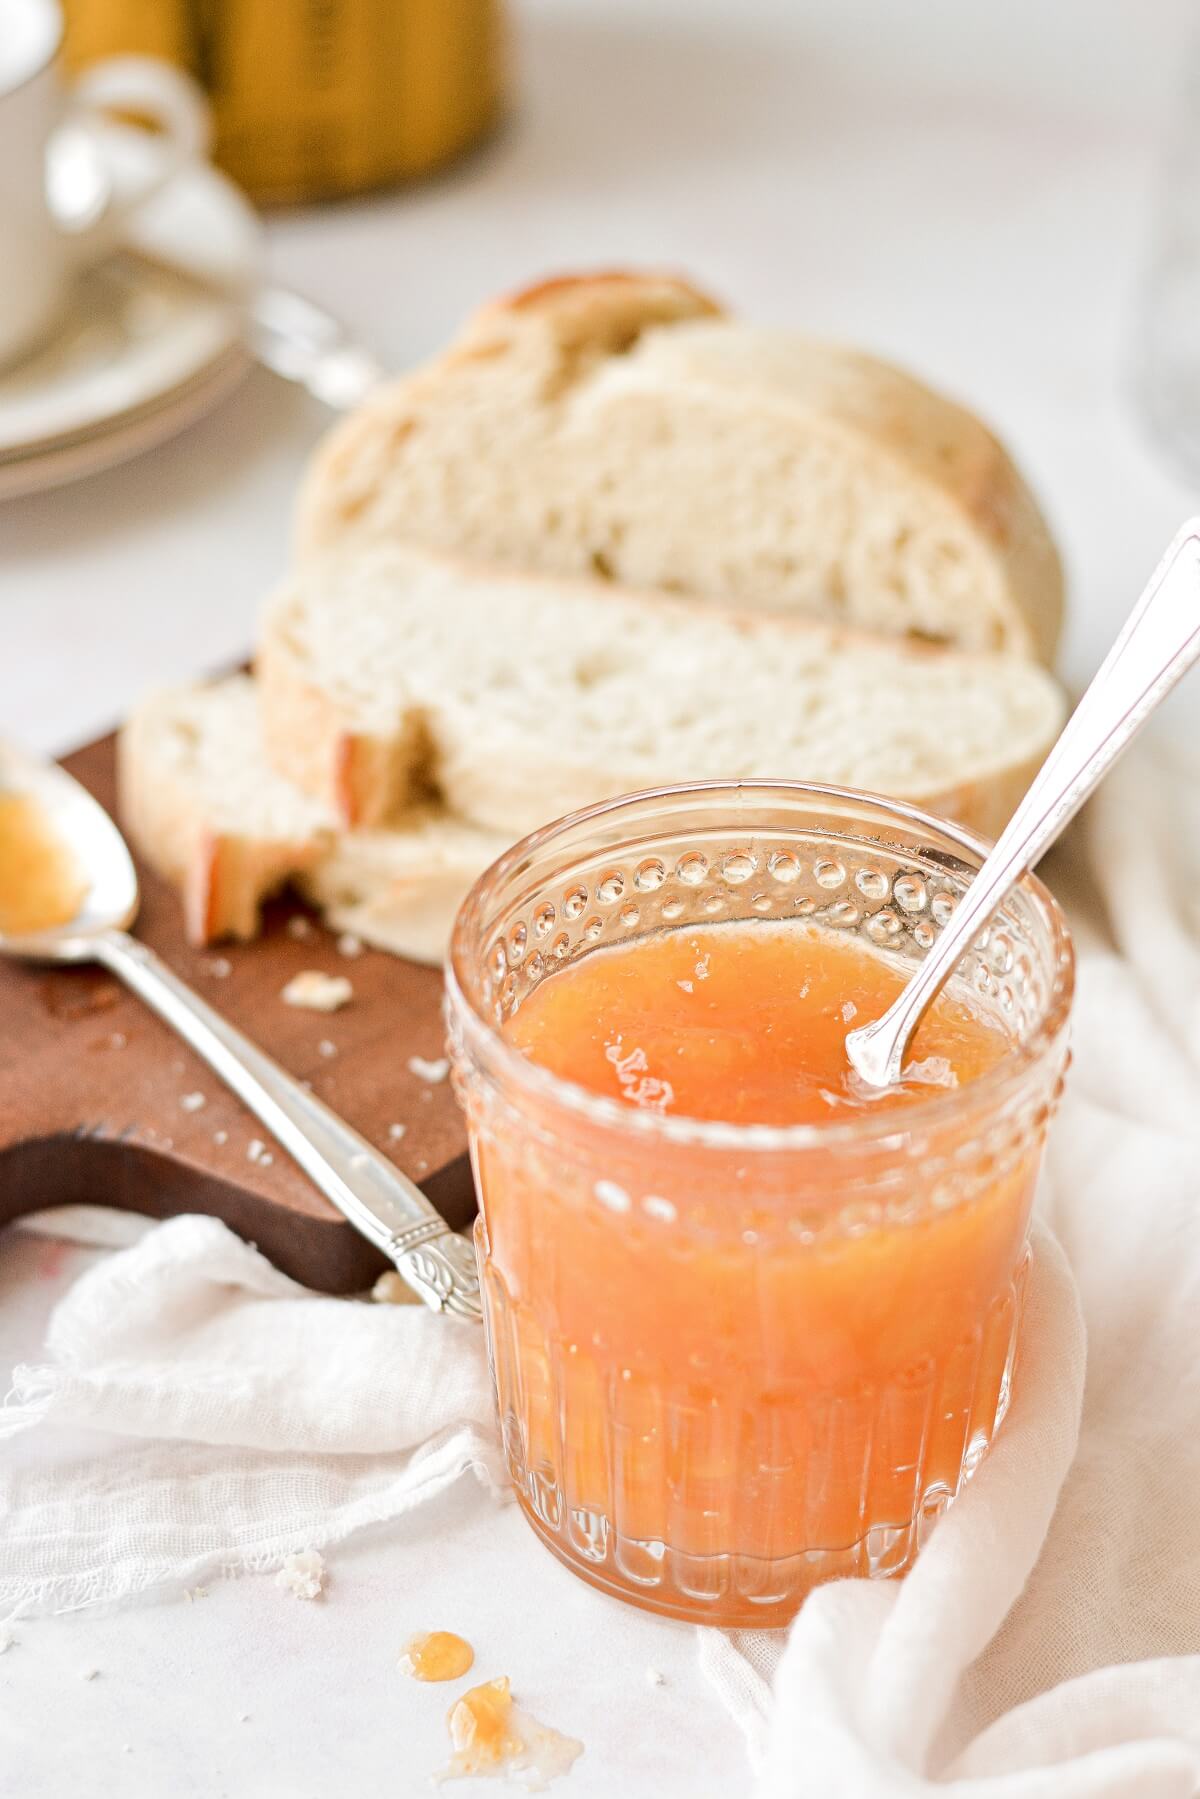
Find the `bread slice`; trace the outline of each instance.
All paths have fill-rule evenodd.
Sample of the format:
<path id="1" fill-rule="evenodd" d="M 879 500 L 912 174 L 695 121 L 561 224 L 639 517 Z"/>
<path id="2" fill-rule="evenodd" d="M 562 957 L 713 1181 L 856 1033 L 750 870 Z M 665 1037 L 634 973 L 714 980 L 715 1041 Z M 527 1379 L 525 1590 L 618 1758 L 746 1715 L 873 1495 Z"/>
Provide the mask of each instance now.
<path id="1" fill-rule="evenodd" d="M 297 872 L 315 861 L 337 825 L 329 809 L 273 773 L 265 762 L 253 682 L 241 674 L 213 685 L 180 688 L 151 695 L 133 711 L 118 738 L 118 797 L 122 825 L 148 862 L 182 891 L 188 937 L 199 944 L 220 937 L 249 938 L 257 934 L 261 902 Z"/>
<path id="2" fill-rule="evenodd" d="M 119 806 L 123 825 L 144 859 L 181 891 L 189 939 L 197 943 L 257 935 L 263 901 L 290 882 L 323 910 L 332 927 L 414 960 L 440 962 L 458 904 L 480 872 L 506 847 L 506 841 L 425 808 L 413 810 L 396 828 L 342 841 L 334 814 L 275 773 L 264 758 L 254 684 L 245 676 L 158 693 L 136 708 L 119 737 Z"/>
<path id="3" fill-rule="evenodd" d="M 332 431 L 310 465 L 300 496 L 296 529 L 300 553 L 313 555 L 357 537 L 411 542 L 524 572 L 583 575 L 902 636 L 1052 659 L 1060 628 L 1063 583 L 1057 553 L 1034 499 L 1002 446 L 974 415 L 888 364 L 854 351 L 732 321 L 688 284 L 648 275 L 599 275 L 552 281 L 482 309 L 440 357 L 382 390 Z"/>
<path id="4" fill-rule="evenodd" d="M 444 957 L 455 915 L 475 880 L 510 845 L 507 837 L 481 830 L 431 806 L 410 812 L 401 827 L 338 836 L 329 854 L 299 874 L 296 884 L 303 895 L 322 913 L 329 928 L 352 934 L 378 948 L 412 960 L 440 965 Z"/>
<path id="5" fill-rule="evenodd" d="M 449 812 L 512 840 L 566 811 L 633 789 L 688 779 L 784 777 L 860 787 L 915 801 L 993 834 L 1002 824 L 1064 722 L 1063 695 L 1045 671 L 1018 657 L 959 653 L 863 636 L 792 618 L 742 614 L 593 583 L 485 571 L 408 547 L 380 544 L 301 569 L 267 607 L 257 664 L 268 754 L 347 824 L 378 824 L 432 792 Z"/>

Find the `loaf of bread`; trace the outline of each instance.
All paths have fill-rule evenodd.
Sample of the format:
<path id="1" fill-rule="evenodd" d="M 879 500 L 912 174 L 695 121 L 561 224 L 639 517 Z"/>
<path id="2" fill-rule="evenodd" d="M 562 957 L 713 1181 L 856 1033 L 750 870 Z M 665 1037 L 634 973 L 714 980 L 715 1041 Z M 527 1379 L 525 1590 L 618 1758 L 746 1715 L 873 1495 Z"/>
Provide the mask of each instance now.
<path id="1" fill-rule="evenodd" d="M 297 543 L 304 556 L 371 539 L 422 545 L 525 573 L 584 575 L 754 611 L 789 613 L 884 634 L 1052 660 L 1060 625 L 1063 584 L 1058 556 L 1037 505 L 1003 447 L 975 416 L 900 371 L 865 354 L 734 321 L 686 282 L 645 275 L 598 275 L 548 282 L 482 309 L 438 358 L 387 387 L 329 435 L 306 474 L 297 515 Z"/>
<path id="2" fill-rule="evenodd" d="M 459 900 L 482 869 L 514 839 L 564 812 L 637 788 L 693 779 L 788 778 L 879 790 L 996 835 L 1062 726 L 1063 696 L 1037 662 L 1052 658 L 1063 606 L 1060 562 L 1036 504 L 1003 448 L 972 414 L 866 354 L 740 323 L 687 281 L 663 275 L 604 274 L 550 281 L 482 308 L 440 356 L 382 391 L 330 434 L 307 473 L 298 508 L 296 570 L 265 608 L 254 681 L 243 677 L 157 696 L 136 711 L 121 736 L 122 816 L 142 854 L 181 888 L 192 939 L 254 935 L 264 898 L 290 882 L 336 926 L 402 954 L 437 959 Z"/>
<path id="3" fill-rule="evenodd" d="M 476 877 L 507 846 L 504 840 L 426 807 L 415 808 L 392 829 L 343 838 L 332 813 L 271 770 L 264 756 L 254 685 L 245 675 L 209 684 L 183 687 L 153 695 L 134 710 L 119 736 L 120 818 L 143 858 L 180 890 L 189 938 L 196 943 L 257 935 L 263 902 L 289 882 L 324 911 L 330 925 L 390 951 L 421 961 L 440 962 L 455 910 Z"/>
<path id="4" fill-rule="evenodd" d="M 793 617 L 745 614 L 595 583 L 490 572 L 408 547 L 376 543 L 306 566 L 273 598 L 263 623 L 257 664 L 266 744 L 271 763 L 352 828 L 384 823 L 431 796 L 451 813 L 511 840 L 565 812 L 630 790 L 688 779 L 781 777 L 884 791 L 960 819 L 987 834 L 998 830 L 1063 724 L 1061 691 L 1044 671 L 1020 657 L 952 652 L 836 629 Z"/>

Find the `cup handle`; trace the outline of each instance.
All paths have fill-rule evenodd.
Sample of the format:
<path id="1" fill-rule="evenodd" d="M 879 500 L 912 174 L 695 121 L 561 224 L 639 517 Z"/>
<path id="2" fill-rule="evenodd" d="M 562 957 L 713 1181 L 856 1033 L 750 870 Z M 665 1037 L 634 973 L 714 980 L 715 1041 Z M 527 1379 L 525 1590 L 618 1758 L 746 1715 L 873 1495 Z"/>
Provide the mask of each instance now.
<path id="1" fill-rule="evenodd" d="M 171 181 L 182 167 L 207 155 L 211 137 L 211 115 L 203 92 L 188 75 L 168 63 L 151 57 L 123 56 L 100 61 L 85 71 L 73 86 L 69 116 L 50 139 L 47 178 L 49 207 L 82 263 L 104 254 L 114 246 L 130 216 Z M 119 174 L 105 154 L 96 128 L 102 113 L 120 109 L 151 119 L 159 128 L 153 164 L 137 177 Z"/>

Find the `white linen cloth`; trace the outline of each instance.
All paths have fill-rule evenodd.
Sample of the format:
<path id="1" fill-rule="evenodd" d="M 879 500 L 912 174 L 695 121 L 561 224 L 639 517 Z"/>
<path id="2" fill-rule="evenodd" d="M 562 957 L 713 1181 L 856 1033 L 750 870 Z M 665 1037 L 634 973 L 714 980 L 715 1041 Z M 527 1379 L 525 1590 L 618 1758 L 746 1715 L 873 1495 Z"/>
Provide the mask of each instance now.
<path id="1" fill-rule="evenodd" d="M 1010 1416 L 992 1453 L 902 1583 L 836 1583 L 811 1595 L 789 1633 L 697 1633 L 701 1665 L 747 1734 L 759 1799 L 908 1799 L 925 1792 L 966 1799 L 1181 1799 L 1200 1792 L 1200 923 L 1200 775 L 1158 745 L 1135 752 L 1113 775 L 1051 882 L 1069 899 L 1082 955 L 1073 1074 L 1050 1149 L 1021 1374 Z M 0 1614 L 180 1588 L 214 1570 L 268 1568 L 293 1549 L 325 1544 L 433 1498 L 466 1469 L 502 1485 L 479 1333 L 409 1308 L 371 1308 L 308 1295 L 212 1221 L 187 1218 L 154 1228 L 84 1276 L 57 1308 L 43 1366 L 17 1370 L 0 1437 L 61 1423 L 100 1431 L 96 1456 L 34 1471 L 0 1447 Z M 594 1655 L 603 1660 L 606 1602 L 597 1598 Z"/>
<path id="2" fill-rule="evenodd" d="M 266 1570 L 294 1551 L 335 1542 L 434 1498 L 468 1468 L 499 1488 L 503 1483 L 481 1332 L 468 1323 L 439 1318 L 421 1307 L 358 1304 L 312 1295 L 213 1219 L 187 1215 L 150 1229 L 132 1246 L 100 1262 L 79 1279 L 52 1316 L 46 1365 L 18 1367 L 0 1422 L 0 1619 L 39 1610 L 63 1610 L 165 1588 L 176 1591 L 211 1574 Z M 3 1455 L 4 1440 L 38 1423 L 99 1432 L 93 1452 L 72 1462 L 33 1467 Z"/>

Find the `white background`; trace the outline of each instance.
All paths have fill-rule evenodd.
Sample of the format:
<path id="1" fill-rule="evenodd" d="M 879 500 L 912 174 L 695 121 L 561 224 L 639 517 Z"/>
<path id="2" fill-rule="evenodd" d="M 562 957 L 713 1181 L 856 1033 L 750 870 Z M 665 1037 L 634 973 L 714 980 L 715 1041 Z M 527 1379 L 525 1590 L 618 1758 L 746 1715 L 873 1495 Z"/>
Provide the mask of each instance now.
<path id="1" fill-rule="evenodd" d="M 520 8 L 518 105 L 502 137 L 451 176 L 409 193 L 271 220 L 271 272 L 342 314 L 397 368 L 434 349 L 479 298 L 561 268 L 648 263 L 684 268 L 748 315 L 860 341 L 972 403 L 1008 439 L 1038 489 L 1067 555 L 1072 607 L 1063 666 L 1072 683 L 1085 679 L 1172 531 L 1195 501 L 1143 437 L 1129 393 L 1138 280 L 1145 265 L 1164 127 L 1180 80 L 1192 9 L 1184 0 L 924 1 L 916 7 L 855 0 L 804 6 L 797 0 L 548 0 Z M 509 1672 L 535 1711 L 589 1745 L 564 1793 L 643 1799 L 747 1790 L 739 1738 L 700 1684 L 692 1635 L 591 1595 L 527 1542 L 519 1519 L 465 1487 L 437 1519 L 418 1517 L 339 1553 L 329 1601 L 303 1607 L 260 1580 L 218 1586 L 200 1602 L 27 1625 L 0 1664 L 0 1795 L 312 1795 L 420 1793 L 443 1752 L 440 1699 L 395 1674 L 394 1655 L 412 1628 L 457 1627 L 479 1645 L 481 1673 Z M 249 649 L 258 599 L 285 565 L 291 492 L 324 420 L 316 406 L 263 374 L 190 434 L 130 465 L 65 491 L 0 507 L 0 732 L 58 751 L 110 724 L 146 684 L 230 663 Z M 0 1244 L 0 1362 L 36 1356 L 42 1319 L 76 1261 L 11 1232 Z M 619 1659 L 598 1667 L 589 1647 L 600 1607 Z M 1174 703 L 1185 729 L 1200 704 L 1194 692 Z M 667 1672 L 664 1688 L 646 1686 L 647 1662 Z M 33 1437 L 2 1453 L 48 1454 Z"/>

